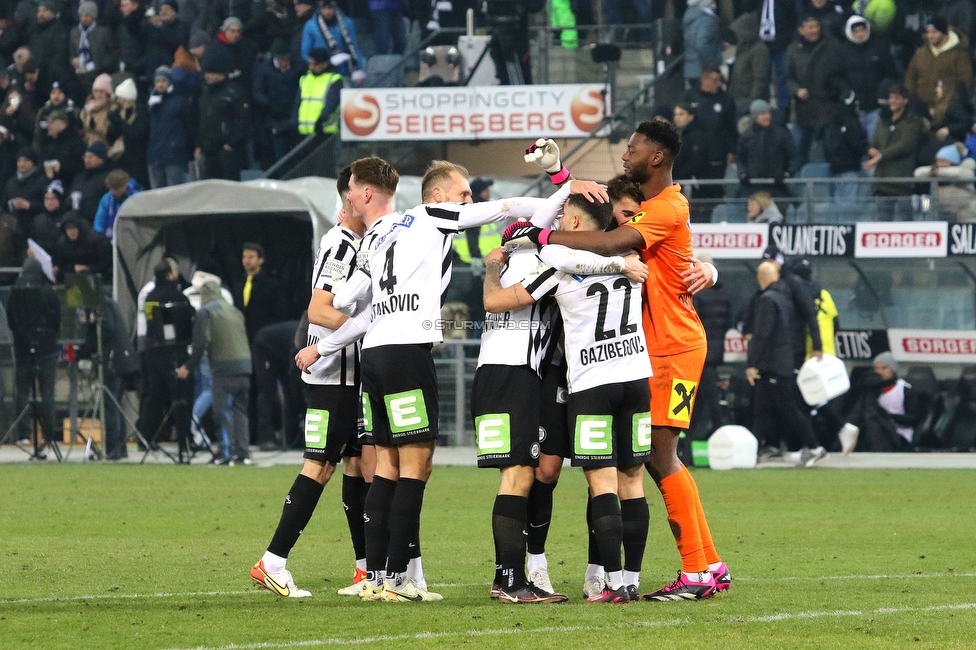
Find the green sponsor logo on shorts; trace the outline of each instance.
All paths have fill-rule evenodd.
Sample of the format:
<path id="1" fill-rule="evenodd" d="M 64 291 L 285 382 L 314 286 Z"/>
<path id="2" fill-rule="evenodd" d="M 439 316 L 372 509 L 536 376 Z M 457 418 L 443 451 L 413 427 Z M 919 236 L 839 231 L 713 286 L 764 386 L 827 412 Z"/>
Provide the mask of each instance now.
<path id="1" fill-rule="evenodd" d="M 475 418 L 478 450 L 478 455 L 493 454 L 506 454 L 511 453 L 511 440 L 510 417 L 506 412 L 496 414 L 487 414 Z"/>
<path id="2" fill-rule="evenodd" d="M 613 454 L 613 417 L 608 415 L 578 415 L 576 419 L 574 442 L 576 456 L 608 456 Z"/>
<path id="3" fill-rule="evenodd" d="M 648 411 L 643 413 L 638 413 L 633 415 L 633 443 L 632 448 L 635 453 L 645 453 L 651 451 L 651 417 Z"/>
<path id="4" fill-rule="evenodd" d="M 392 433 L 399 433 L 428 428 L 429 424 L 426 406 L 422 390 L 416 389 L 414 390 L 384 396 L 385 404 Z"/>
<path id="5" fill-rule="evenodd" d="M 328 410 L 308 408 L 306 412 L 305 425 L 305 447 L 311 449 L 325 449 L 327 442 L 327 435 L 330 415 Z"/>
<path id="6" fill-rule="evenodd" d="M 363 428 L 364 432 L 371 433 L 373 429 L 373 424 L 372 426 L 373 419 L 371 407 L 371 402 L 367 394 L 361 393 L 360 398 L 361 396 L 363 419 Z"/>

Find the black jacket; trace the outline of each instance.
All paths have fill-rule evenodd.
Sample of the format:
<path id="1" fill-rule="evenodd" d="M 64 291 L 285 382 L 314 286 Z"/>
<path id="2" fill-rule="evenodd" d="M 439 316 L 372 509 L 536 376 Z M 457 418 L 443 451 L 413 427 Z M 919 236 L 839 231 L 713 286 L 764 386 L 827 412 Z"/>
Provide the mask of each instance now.
<path id="1" fill-rule="evenodd" d="M 150 186 L 147 167 L 147 138 L 150 128 L 149 116 L 146 105 L 140 101 L 137 107 L 126 109 L 119 108 L 109 113 L 108 139 L 113 142 L 116 137 L 123 137 L 125 149 L 123 153 L 116 162 L 117 167 L 126 170 L 141 186 L 146 188 Z"/>
<path id="2" fill-rule="evenodd" d="M 42 161 L 55 160 L 60 161 L 60 169 L 55 178 L 61 180 L 64 187 L 69 186 L 76 174 L 83 166 L 83 162 L 86 146 L 80 135 L 73 126 L 69 126 L 55 138 L 45 137 L 40 144 L 39 151 Z"/>
<path id="3" fill-rule="evenodd" d="M 69 205 L 72 192 L 81 192 L 81 202 L 77 213 L 91 225 L 94 221 L 100 199 L 106 193 L 105 178 L 109 172 L 108 165 L 103 165 L 95 169 L 82 168 L 75 176 L 65 195 L 65 200 Z"/>
<path id="4" fill-rule="evenodd" d="M 893 57 L 889 53 L 887 45 L 874 36 L 862 44 L 854 43 L 846 39 L 842 43 L 840 50 L 840 59 L 843 82 L 848 90 L 853 90 L 861 111 L 871 111 L 878 108 L 878 92 L 883 80 L 899 78 Z"/>
<path id="5" fill-rule="evenodd" d="M 31 259 L 25 262 L 24 270 L 15 283 L 10 295 L 7 307 L 7 317 L 14 341 L 14 351 L 16 356 L 27 356 L 33 353 L 39 355 L 54 353 L 57 349 L 57 337 L 61 320 L 61 309 L 59 300 L 52 286 L 44 276 L 39 262 Z"/>
<path id="6" fill-rule="evenodd" d="M 134 74 L 137 78 L 142 79 L 153 72 L 147 71 L 145 59 L 146 55 L 146 42 L 142 32 L 141 25 L 144 16 L 145 4 L 140 4 L 139 8 L 127 17 L 122 16 L 116 34 L 118 41 L 120 62 L 124 64 L 126 72 Z"/>
<path id="7" fill-rule="evenodd" d="M 755 123 L 739 138 L 737 161 L 740 179 L 769 178 L 781 181 L 789 174 L 789 168 L 793 155 L 794 146 L 792 138 L 787 128 L 774 124 L 766 128 Z"/>
<path id="8" fill-rule="evenodd" d="M 721 178 L 724 174 L 725 167 L 728 154 L 735 154 L 738 137 L 735 102 L 729 94 L 722 89 L 717 93 L 705 93 L 696 87 L 687 92 L 687 100 L 691 104 L 695 114 L 695 121 L 709 144 L 708 151 L 708 159 L 712 167 L 712 178 Z"/>
<path id="9" fill-rule="evenodd" d="M 262 271 L 253 277 L 250 297 L 247 307 L 244 306 L 243 291 L 246 281 L 246 277 L 237 284 L 233 291 L 234 305 L 244 314 L 246 329 L 249 341 L 253 342 L 256 335 L 263 327 L 280 322 L 286 318 L 286 309 L 283 289 L 277 279 Z"/>
<path id="10" fill-rule="evenodd" d="M 681 131 L 682 145 L 675 159 L 672 173 L 674 179 L 709 178 L 713 178 L 712 169 L 709 158 L 709 145 L 708 138 L 699 127 L 697 118 Z"/>
<path id="11" fill-rule="evenodd" d="M 817 309 L 814 301 L 815 297 L 811 293 L 805 281 L 801 278 L 789 272 L 789 267 L 784 266 L 780 282 L 788 289 L 794 312 L 794 316 L 791 324 L 794 355 L 794 361 L 798 369 L 806 355 L 806 339 L 808 332 L 812 338 L 812 350 L 822 350 L 822 343 L 817 315 Z"/>
<path id="12" fill-rule="evenodd" d="M 2 207 L 18 218 L 21 227 L 26 228 L 34 214 L 44 211 L 43 199 L 49 180 L 46 176 L 41 165 L 37 165 L 29 175 L 22 179 L 18 179 L 16 174 L 12 175 L 6 182 Z M 10 210 L 7 203 L 14 198 L 24 198 L 30 202 L 30 207 L 25 210 Z"/>
<path id="13" fill-rule="evenodd" d="M 214 154 L 226 144 L 238 150 L 243 147 L 248 137 L 249 113 L 243 94 L 236 83 L 226 81 L 219 84 L 206 86 L 199 100 L 199 115 L 197 145 L 206 153 Z"/>
<path id="14" fill-rule="evenodd" d="M 290 123 L 292 116 L 293 100 L 296 93 L 299 89 L 299 81 L 302 75 L 302 71 L 299 66 L 293 63 L 288 70 L 280 70 L 274 66 L 274 61 L 270 59 L 261 63 L 255 68 L 254 77 L 253 99 L 255 107 L 255 112 L 259 112 L 262 118 L 270 120 L 274 124 Z"/>
<path id="15" fill-rule="evenodd" d="M 146 297 L 145 310 L 147 326 L 147 335 L 146 354 L 148 358 L 175 364 L 174 368 L 184 363 L 189 357 L 187 350 L 188 345 L 192 339 L 193 321 L 194 310 L 176 282 L 167 280 L 157 281 L 155 287 Z M 172 325 L 174 337 L 165 337 L 164 325 Z M 161 311 L 158 307 L 167 305 L 173 306 L 170 310 Z"/>
<path id="16" fill-rule="evenodd" d="M 793 380 L 793 353 L 791 332 L 795 318 L 789 289 L 781 279 L 771 284 L 760 293 L 756 301 L 752 332 L 753 336 L 748 345 L 747 366 L 758 369 L 763 376 L 772 375 Z"/>
<path id="17" fill-rule="evenodd" d="M 40 72 L 38 85 L 46 95 L 52 81 L 64 78 L 69 66 L 69 32 L 65 25 L 57 19 L 53 19 L 45 23 L 36 23 L 31 27 L 27 43 L 34 59 L 38 64 Z"/>
<path id="18" fill-rule="evenodd" d="M 732 305 L 731 298 L 723 282 L 720 280 L 707 291 L 700 292 L 693 297 L 693 304 L 705 330 L 708 349 L 705 363 L 716 365 L 723 363 L 725 334 L 733 325 Z"/>
<path id="19" fill-rule="evenodd" d="M 75 265 L 83 265 L 88 267 L 89 272 L 102 274 L 103 282 L 107 282 L 111 279 L 112 265 L 112 252 L 111 243 L 104 235 L 93 230 L 90 223 L 74 214 L 70 213 L 63 218 L 61 225 L 62 234 L 57 243 L 52 255 L 54 263 L 58 266 L 60 273 L 75 273 Z M 70 224 L 76 225 L 79 231 L 77 239 L 72 241 L 64 233 L 65 227 Z"/>
<path id="20" fill-rule="evenodd" d="M 831 122 L 826 128 L 824 134 L 824 141 L 825 157 L 830 166 L 830 172 L 835 175 L 845 172 L 857 171 L 861 170 L 861 161 L 867 150 L 867 135 L 856 113 L 852 110 L 845 107 L 837 112 Z"/>

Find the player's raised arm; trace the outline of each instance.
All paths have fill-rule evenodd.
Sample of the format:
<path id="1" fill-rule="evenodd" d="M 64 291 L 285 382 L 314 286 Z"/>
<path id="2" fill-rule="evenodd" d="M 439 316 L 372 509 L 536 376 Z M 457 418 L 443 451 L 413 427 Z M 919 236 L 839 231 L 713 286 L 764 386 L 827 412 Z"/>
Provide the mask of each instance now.
<path id="1" fill-rule="evenodd" d="M 508 228 L 502 238 L 503 243 L 520 239 L 544 246 L 550 244 L 560 244 L 569 248 L 588 251 L 606 256 L 623 254 L 631 250 L 644 248 L 645 244 L 643 236 L 637 230 L 626 225 L 609 232 L 567 232 L 550 230 L 523 223 L 515 223 Z"/>

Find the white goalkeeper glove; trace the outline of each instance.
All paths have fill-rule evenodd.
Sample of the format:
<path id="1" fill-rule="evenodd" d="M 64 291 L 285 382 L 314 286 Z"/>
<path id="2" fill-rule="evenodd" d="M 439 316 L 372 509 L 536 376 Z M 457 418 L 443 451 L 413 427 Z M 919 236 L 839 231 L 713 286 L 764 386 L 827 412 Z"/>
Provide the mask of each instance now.
<path id="1" fill-rule="evenodd" d="M 536 164 L 548 173 L 553 183 L 559 185 L 566 181 L 570 175 L 567 169 L 562 165 L 558 146 L 554 140 L 547 138 L 540 138 L 524 152 L 524 161 Z"/>

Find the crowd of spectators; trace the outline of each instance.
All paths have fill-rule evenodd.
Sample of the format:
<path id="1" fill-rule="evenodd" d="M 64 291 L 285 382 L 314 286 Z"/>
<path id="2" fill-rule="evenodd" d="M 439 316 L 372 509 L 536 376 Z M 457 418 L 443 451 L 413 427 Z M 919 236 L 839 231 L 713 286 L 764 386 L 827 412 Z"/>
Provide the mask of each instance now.
<path id="1" fill-rule="evenodd" d="M 976 218 L 971 201 L 972 183 L 968 176 L 976 165 L 976 113 L 973 102 L 974 6 L 966 0 L 876 0 L 848 3 L 831 0 L 742 0 L 734 3 L 734 20 L 727 22 L 713 0 L 689 0 L 683 18 L 685 103 L 658 109 L 661 116 L 673 120 L 697 146 L 694 156 L 687 156 L 678 176 L 687 179 L 738 178 L 743 189 L 725 193 L 723 187 L 694 187 L 695 198 L 716 199 L 750 194 L 761 188 L 776 199 L 791 196 L 784 180 L 802 173 L 807 163 L 827 163 L 811 175 L 836 178 L 830 189 L 834 201 L 851 200 L 859 189 L 852 177 L 874 176 L 873 194 L 891 199 L 916 192 L 914 183 L 884 182 L 881 178 L 942 177 L 959 191 L 947 211 L 961 221 Z M 879 202 L 880 218 L 892 218 L 890 203 Z M 709 220 L 710 210 L 698 209 L 692 219 Z M 759 178 L 763 187 L 752 187 Z"/>

